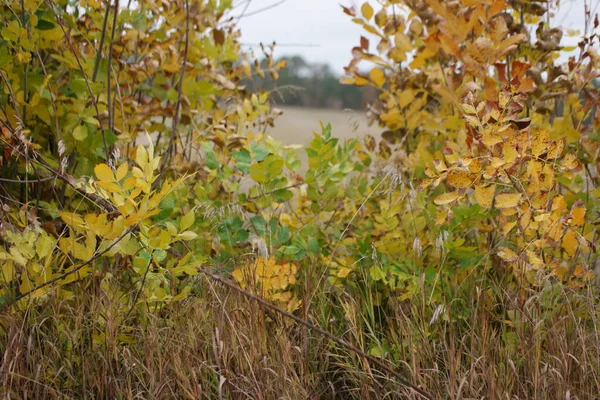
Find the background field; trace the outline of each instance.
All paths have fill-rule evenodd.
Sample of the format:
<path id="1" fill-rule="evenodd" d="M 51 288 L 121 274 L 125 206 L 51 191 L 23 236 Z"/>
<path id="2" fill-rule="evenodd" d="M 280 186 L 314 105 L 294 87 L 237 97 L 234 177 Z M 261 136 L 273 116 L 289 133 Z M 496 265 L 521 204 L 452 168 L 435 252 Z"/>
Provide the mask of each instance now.
<path id="1" fill-rule="evenodd" d="M 368 126 L 366 117 L 364 111 L 307 108 L 295 107 L 280 107 L 285 112 L 276 121 L 275 127 L 269 128 L 268 133 L 275 138 L 287 144 L 295 144 L 308 145 L 313 137 L 313 132 L 320 132 L 319 120 L 326 124 L 331 122 L 333 135 L 341 139 L 349 139 L 366 135 L 366 134 L 377 135 L 381 133 L 382 129 L 376 126 Z"/>

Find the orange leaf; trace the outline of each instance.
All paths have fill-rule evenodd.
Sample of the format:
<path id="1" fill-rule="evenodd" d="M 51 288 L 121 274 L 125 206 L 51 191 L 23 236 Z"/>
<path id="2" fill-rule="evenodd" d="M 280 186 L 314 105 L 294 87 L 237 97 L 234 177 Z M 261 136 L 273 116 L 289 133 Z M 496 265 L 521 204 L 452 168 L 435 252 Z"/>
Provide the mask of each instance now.
<path id="1" fill-rule="evenodd" d="M 517 90 L 517 92 L 524 93 L 530 92 L 534 90 L 535 90 L 535 84 L 533 79 L 528 77 L 521 79 L 519 86 Z"/>
<path id="2" fill-rule="evenodd" d="M 449 173 L 447 179 L 447 183 L 454 187 L 458 189 L 462 189 L 470 187 L 472 185 L 474 178 L 474 174 L 470 174 L 466 172 L 462 171 L 454 171 Z"/>
<path id="3" fill-rule="evenodd" d="M 569 230 L 564 236 L 562 240 L 562 248 L 566 251 L 569 256 L 573 257 L 575 254 L 579 245 L 579 242 L 575 233 L 574 232 Z"/>

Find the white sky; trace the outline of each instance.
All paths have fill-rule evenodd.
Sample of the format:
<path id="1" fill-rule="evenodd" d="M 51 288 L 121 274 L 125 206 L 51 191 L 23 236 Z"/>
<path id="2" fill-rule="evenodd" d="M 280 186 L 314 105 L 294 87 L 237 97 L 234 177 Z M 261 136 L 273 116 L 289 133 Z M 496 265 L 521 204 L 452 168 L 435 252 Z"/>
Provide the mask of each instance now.
<path id="1" fill-rule="evenodd" d="M 351 60 L 351 49 L 359 44 L 359 37 L 365 34 L 361 27 L 353 23 L 350 17 L 343 13 L 340 4 L 349 5 L 356 4 L 360 7 L 361 1 L 343 0 L 250 0 L 246 15 L 239 22 L 242 33 L 242 43 L 248 45 L 268 44 L 277 41 L 276 56 L 299 54 L 310 62 L 320 62 L 329 63 L 337 73 L 343 74 L 343 67 Z M 552 25 L 562 25 L 567 28 L 584 30 L 584 5 L 586 0 L 562 0 L 562 6 Z M 270 9 L 251 15 L 252 13 L 282 1 L 282 3 Z M 563 44 L 574 45 L 578 41 L 565 38 Z M 239 15 L 244 7 L 245 3 L 240 3 L 237 13 Z M 600 0 L 587 0 L 597 7 Z M 295 46 L 295 44 L 303 44 L 309 46 Z M 371 4 L 376 5 L 376 1 L 371 0 Z M 377 44 L 373 41 L 372 46 Z"/>

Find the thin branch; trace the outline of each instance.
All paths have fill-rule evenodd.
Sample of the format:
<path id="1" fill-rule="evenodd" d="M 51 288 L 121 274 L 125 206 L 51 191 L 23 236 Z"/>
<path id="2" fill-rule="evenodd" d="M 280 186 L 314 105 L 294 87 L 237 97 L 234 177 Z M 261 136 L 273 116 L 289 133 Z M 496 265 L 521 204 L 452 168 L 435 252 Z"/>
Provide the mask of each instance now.
<path id="1" fill-rule="evenodd" d="M 105 37 L 107 26 L 108 18 L 110 11 L 110 0 L 107 0 L 107 4 L 104 17 L 103 26 L 101 33 L 100 41 L 96 56 L 94 68 L 92 76 L 92 82 L 96 81 L 97 74 L 101 58 L 102 53 L 102 49 Z M 115 9 L 115 14 L 117 11 Z"/>
<path id="2" fill-rule="evenodd" d="M 190 19 L 189 0 L 185 0 L 186 15 L 185 32 L 185 37 L 183 58 L 180 76 L 178 86 L 178 95 L 175 107 L 175 114 L 172 120 L 172 130 L 162 165 L 161 166 L 161 172 L 166 165 L 171 155 L 173 145 L 178 132 L 177 127 L 179 122 L 183 85 L 183 80 L 187 63 L 189 43 L 189 25 Z"/>
<path id="3" fill-rule="evenodd" d="M 240 19 L 243 17 L 247 17 L 251 16 L 256 15 L 274 8 L 286 2 L 288 0 L 279 0 L 277 2 L 259 9 L 253 11 L 240 16 L 238 19 Z"/>
<path id="4" fill-rule="evenodd" d="M 22 114 L 23 124 L 25 124 L 26 117 L 27 113 L 27 104 L 28 98 L 27 94 L 28 90 L 28 69 L 29 63 L 24 63 L 24 75 L 23 80 L 24 102 Z M 27 35 L 29 39 L 29 30 L 28 25 L 25 20 L 25 9 L 24 0 L 21 0 L 20 5 L 21 3 L 22 23 L 21 21 L 22 28 L 26 29 Z"/>
<path id="5" fill-rule="evenodd" d="M 256 196 L 248 197 L 248 200 L 253 200 L 272 194 L 279 190 L 286 190 L 296 188 L 305 184 L 307 183 L 303 181 L 301 181 L 301 182 L 278 189 L 273 190 L 268 192 L 257 195 Z"/>
<path id="6" fill-rule="evenodd" d="M 247 0 L 247 1 L 240 15 L 237 17 L 238 21 L 242 18 L 248 9 L 252 2 L 252 0 Z"/>
<path id="7" fill-rule="evenodd" d="M 23 184 L 32 183 L 39 183 L 48 181 L 56 179 L 55 175 L 50 177 L 43 178 L 28 180 L 30 179 L 20 180 L 16 179 L 0 178 L 0 181 L 4 182 L 15 183 L 25 183 Z"/>
<path id="8" fill-rule="evenodd" d="M 119 0 L 115 0 L 114 6 L 115 10 L 113 18 L 113 24 L 111 34 L 111 38 L 109 44 L 108 60 L 107 83 L 107 98 L 108 120 L 109 130 L 114 133 L 114 114 L 112 109 L 111 100 L 111 82 L 112 60 L 112 51 L 116 28 L 119 5 Z M 118 87 L 118 81 L 117 84 Z"/>

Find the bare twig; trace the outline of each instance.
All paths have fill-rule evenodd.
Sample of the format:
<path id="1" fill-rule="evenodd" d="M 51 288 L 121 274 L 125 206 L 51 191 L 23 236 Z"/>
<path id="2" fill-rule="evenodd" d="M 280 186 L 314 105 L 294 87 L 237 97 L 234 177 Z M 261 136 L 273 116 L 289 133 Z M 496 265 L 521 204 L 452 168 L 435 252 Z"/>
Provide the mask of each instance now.
<path id="1" fill-rule="evenodd" d="M 119 0 L 115 0 L 114 6 L 115 10 L 113 17 L 113 24 L 111 34 L 111 38 L 109 43 L 108 60 L 107 83 L 107 99 L 108 121 L 108 127 L 110 131 L 114 133 L 114 114 L 112 109 L 111 98 L 111 82 L 112 60 L 112 51 L 116 28 L 119 4 Z M 117 84 L 118 87 L 118 81 Z"/>
<path id="2" fill-rule="evenodd" d="M 96 58 L 92 75 L 92 82 L 96 81 L 97 74 L 101 58 L 102 53 L 102 49 L 105 37 L 107 26 L 108 18 L 110 11 L 110 0 L 107 0 L 107 2 L 101 34 L 99 45 L 96 56 Z M 117 11 L 115 9 L 115 14 Z"/>
<path id="3" fill-rule="evenodd" d="M 23 89 L 24 93 L 23 95 L 24 97 L 23 111 L 22 112 L 23 124 L 25 124 L 27 112 L 27 107 L 28 95 L 27 97 L 28 89 L 28 69 L 29 63 L 24 63 Z M 29 39 L 29 28 L 26 22 L 25 18 L 25 9 L 24 0 L 21 0 L 20 4 L 21 4 L 22 21 L 21 22 L 22 28 L 26 29 L 27 35 Z"/>
<path id="4" fill-rule="evenodd" d="M 288 0 L 280 0 L 275 3 L 269 5 L 245 14 L 241 15 L 238 19 L 240 19 L 243 17 L 247 17 L 251 16 L 256 15 L 274 8 L 286 2 Z"/>
<path id="5" fill-rule="evenodd" d="M 42 178 L 29 180 L 29 179 L 22 180 L 16 179 L 0 178 L 0 181 L 4 182 L 15 183 L 25 183 L 23 184 L 32 183 L 39 183 L 49 181 L 57 178 L 55 176 L 51 176 L 51 177 Z"/>
<path id="6" fill-rule="evenodd" d="M 184 50 L 181 71 L 178 86 L 178 95 L 175 107 L 175 114 L 172 120 L 172 130 L 171 134 L 161 167 L 161 172 L 167 163 L 171 155 L 173 145 L 178 132 L 177 128 L 179 121 L 182 96 L 182 92 L 183 80 L 187 63 L 189 43 L 189 25 L 190 19 L 189 0 L 185 0 L 186 15 L 185 30 L 185 35 Z"/>

